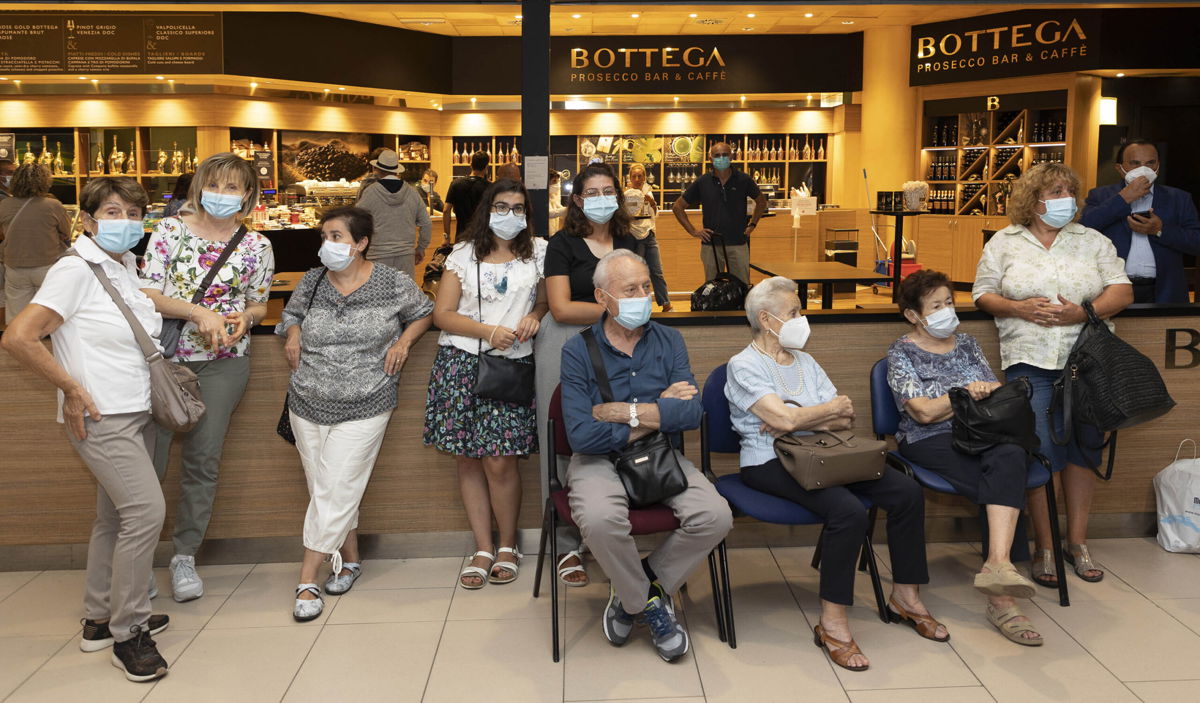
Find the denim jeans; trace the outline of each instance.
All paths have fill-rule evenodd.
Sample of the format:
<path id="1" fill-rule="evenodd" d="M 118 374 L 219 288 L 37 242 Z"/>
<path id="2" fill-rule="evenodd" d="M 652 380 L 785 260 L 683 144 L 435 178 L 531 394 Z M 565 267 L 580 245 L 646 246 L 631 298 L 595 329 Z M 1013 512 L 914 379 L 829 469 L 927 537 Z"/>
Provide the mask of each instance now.
<path id="1" fill-rule="evenodd" d="M 1078 431 L 1067 445 L 1061 446 L 1053 442 L 1050 431 L 1050 418 L 1047 413 L 1053 397 L 1053 384 L 1061 375 L 1061 370 L 1049 370 L 1022 363 L 1005 368 L 1006 381 L 1024 376 L 1028 378 L 1032 387 L 1031 403 L 1036 417 L 1036 430 L 1041 443 L 1040 450 L 1050 461 L 1055 472 L 1061 471 L 1068 463 L 1084 467 L 1099 467 L 1102 450 L 1098 448 L 1103 439 L 1098 430 L 1088 425 L 1078 425 Z M 1061 435 L 1063 428 L 1063 413 L 1060 408 L 1053 416 L 1055 432 Z"/>

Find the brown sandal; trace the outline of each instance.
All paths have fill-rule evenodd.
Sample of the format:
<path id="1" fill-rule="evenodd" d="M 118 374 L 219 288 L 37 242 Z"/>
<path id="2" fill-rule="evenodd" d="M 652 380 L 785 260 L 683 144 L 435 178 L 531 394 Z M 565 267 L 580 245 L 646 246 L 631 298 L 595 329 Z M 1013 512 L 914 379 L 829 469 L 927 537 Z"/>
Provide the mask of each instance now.
<path id="1" fill-rule="evenodd" d="M 889 620 L 893 623 L 904 622 L 913 628 L 918 634 L 924 638 L 939 642 L 946 642 L 951 638 L 948 632 L 945 637 L 940 638 L 935 636 L 936 630 L 941 624 L 929 615 L 921 615 L 907 611 L 891 597 L 887 608 Z"/>
<path id="2" fill-rule="evenodd" d="M 848 670 L 858 672 L 867 670 L 870 665 L 851 666 L 847 663 L 852 655 L 863 654 L 853 639 L 848 642 L 838 640 L 827 635 L 821 626 L 814 626 L 814 644 L 827 651 L 831 660 L 839 666 Z"/>

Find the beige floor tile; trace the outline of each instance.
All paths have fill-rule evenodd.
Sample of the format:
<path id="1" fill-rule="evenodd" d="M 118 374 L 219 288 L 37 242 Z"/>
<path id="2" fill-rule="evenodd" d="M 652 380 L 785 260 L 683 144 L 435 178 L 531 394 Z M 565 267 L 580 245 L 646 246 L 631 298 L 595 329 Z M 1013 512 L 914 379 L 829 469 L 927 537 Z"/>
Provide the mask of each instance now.
<path id="1" fill-rule="evenodd" d="M 72 642 L 60 650 L 7 700 L 13 703 L 28 701 L 87 701 L 91 702 L 124 701 L 141 701 L 150 691 L 150 685 L 129 682 L 120 670 L 111 664 L 112 649 L 89 653 L 83 652 Z M 173 669 L 167 678 L 174 676 L 174 664 L 197 635 L 196 631 L 168 629 L 154 638 L 162 655 Z"/>
<path id="2" fill-rule="evenodd" d="M 1200 599 L 1161 599 L 1154 602 L 1161 608 L 1170 614 L 1194 632 L 1200 635 Z"/>
<path id="3" fill-rule="evenodd" d="M 223 596 L 232 593 L 241 583 L 254 567 L 254 564 L 233 564 L 211 565 L 198 564 L 197 571 L 204 583 L 204 595 L 200 600 L 212 596 Z M 166 566 L 154 569 L 156 583 L 160 593 L 160 597 L 170 598 L 172 593 L 170 571 Z M 299 568 L 297 564 L 296 568 L 297 574 Z"/>
<path id="4" fill-rule="evenodd" d="M 3 600 L 41 573 L 40 571 L 12 571 L 8 572 L 0 572 L 0 601 Z"/>
<path id="5" fill-rule="evenodd" d="M 1150 599 L 1170 598 L 1200 598 L 1200 559 L 1196 555 L 1168 553 L 1159 547 L 1155 538 L 1140 538 L 1096 540 L 1089 545 L 1094 560 L 1104 569 L 1112 572 Z M 1082 580 L 1072 579 L 1071 588 Z"/>
<path id="6" fill-rule="evenodd" d="M 4 663 L 0 670 L 0 700 L 2 700 L 55 654 L 65 646 L 73 646 L 77 640 L 75 635 L 60 635 L 56 636 L 33 636 L 17 638 L 0 638 L 0 660 Z"/>
<path id="7" fill-rule="evenodd" d="M 936 614 L 952 634 L 950 644 L 979 680 L 999 703 L 1031 703 L 1035 701 L 1058 703 L 1065 701 L 1133 701 L 1126 688 L 1105 667 L 1039 608 L 1027 605 L 1022 608 L 1046 642 L 1042 647 L 1024 647 L 1008 641 L 986 620 L 983 604 L 946 605 Z M 1072 610 L 1078 606 L 1062 609 L 1056 604 L 1048 607 L 1051 611 Z"/>
<path id="8" fill-rule="evenodd" d="M 457 576 L 462 567 L 462 559 L 455 557 L 434 558 L 371 560 L 364 561 L 362 574 L 353 587 L 357 590 L 392 589 L 407 588 L 447 588 L 456 585 Z M 525 560 L 524 566 L 531 566 L 532 561 Z"/>
<path id="9" fill-rule="evenodd" d="M 610 596 L 610 583 L 597 568 L 592 574 L 589 585 L 582 587 L 565 587 L 560 584 L 559 593 L 560 599 L 565 598 L 565 612 L 567 617 L 578 618 L 589 618 L 598 616 L 604 609 Z M 549 589 L 544 589 L 541 597 L 549 598 Z M 545 615 L 549 617 L 549 605 L 545 604 Z"/>
<path id="10" fill-rule="evenodd" d="M 393 703 L 419 702 L 422 698 L 444 622 L 427 622 L 339 625 L 330 624 L 324 628 L 284 698 L 285 703 L 378 700 L 381 695 Z"/>
<path id="11" fill-rule="evenodd" d="M 552 662 L 550 644 L 550 628 L 548 620 L 530 619 L 446 621 L 427 687 L 423 703 L 459 703 L 470 700 L 489 700 L 489 691 L 497 693 L 497 700 L 519 701 L 523 703 L 561 703 L 563 696 L 563 666 Z"/>
<path id="12" fill-rule="evenodd" d="M 1132 690 L 1143 703 L 1178 703 L 1189 700 L 1194 700 L 1200 687 L 1200 680 L 1188 680 L 1186 681 L 1134 682 L 1127 683 L 1128 688 Z"/>
<path id="13" fill-rule="evenodd" d="M 228 594 L 211 594 L 207 593 L 201 598 L 181 603 L 176 602 L 171 598 L 169 590 L 161 591 L 159 596 L 151 602 L 152 612 L 167 614 L 170 618 L 170 625 L 171 629 L 192 630 L 199 630 L 207 626 L 213 616 L 224 604 L 228 598 Z"/>
<path id="14" fill-rule="evenodd" d="M 1200 651 L 1200 635 L 1190 630 L 1153 603 L 1146 601 L 1112 601 L 1077 603 L 1068 608 L 1048 607 L 1044 611 L 1122 681 L 1163 681 L 1195 678 L 1197 669 L 1196 651 Z"/>
<path id="15" fill-rule="evenodd" d="M 345 624 L 444 621 L 453 595 L 453 588 L 430 588 L 426 589 L 409 589 L 353 591 L 343 596 L 326 596 L 327 603 L 336 599 L 339 605 L 328 618 L 327 624 Z"/>
<path id="16" fill-rule="evenodd" d="M 902 688 L 918 688 L 967 687 L 980 685 L 978 681 L 948 643 L 939 643 L 919 637 L 910 627 L 882 623 L 873 609 L 861 606 L 850 608 L 850 624 L 855 640 L 870 660 L 870 668 L 863 672 L 852 672 L 835 666 L 834 671 L 847 691 Z M 819 622 L 820 610 L 805 610 L 806 618 L 813 623 Z M 935 611 L 940 619 L 944 616 Z"/>
<path id="17" fill-rule="evenodd" d="M 719 640 L 712 613 L 708 610 L 692 615 L 688 621 L 695 657 L 706 699 L 710 703 L 741 703 L 752 700 L 757 703 L 790 702 L 800 700 L 818 702 L 846 702 L 846 694 L 823 653 L 813 645 L 808 622 L 800 610 L 794 608 L 786 611 L 750 610 L 737 617 L 737 648 L 733 649 Z"/>
<path id="18" fill-rule="evenodd" d="M 984 687 L 958 687 L 911 689 L 897 689 L 866 691 L 850 691 L 850 699 L 852 703 L 937 703 L 941 702 L 966 703 L 993 703 L 994 699 Z"/>
<path id="19" fill-rule="evenodd" d="M 80 570 L 64 571 L 45 571 L 31 579 L 0 603 L 0 638 L 21 636 L 71 634 L 80 630 L 80 620 L 83 616 L 84 572 Z"/>
<path id="20" fill-rule="evenodd" d="M 616 703 L 705 703 L 706 699 L 702 697 L 686 697 L 682 698 L 674 697 L 668 698 L 653 698 L 631 699 L 624 699 Z M 583 701 L 574 703 L 599 703 L 599 700 L 595 701 Z M 608 701 L 604 701 L 604 703 L 613 703 Z"/>
<path id="21" fill-rule="evenodd" d="M 664 662 L 655 651 L 647 628 L 637 626 L 629 641 L 620 648 L 613 647 L 604 636 L 600 617 L 567 619 L 564 629 L 566 635 L 564 700 L 623 700 L 631 698 L 696 697 L 704 695 L 693 652 L 672 663 Z"/>
<path id="22" fill-rule="evenodd" d="M 776 610 L 782 608 L 799 609 L 795 597 L 782 577 L 782 573 L 770 549 L 728 549 L 729 572 L 735 608 Z M 712 609 L 711 597 L 712 584 L 706 560 L 696 570 L 688 581 L 689 597 L 692 602 L 701 607 Z"/>
<path id="23" fill-rule="evenodd" d="M 149 703 L 210 703 L 218 700 L 223 703 L 277 701 L 281 699 L 311 648 L 321 628 L 258 627 L 243 629 L 207 629 L 198 634 L 183 654 L 173 664 L 170 674 L 159 682 L 145 699 Z"/>
<path id="24" fill-rule="evenodd" d="M 549 569 L 544 570 L 540 597 L 532 598 L 533 577 L 535 573 L 531 560 L 527 560 L 516 582 L 501 585 L 489 584 L 481 589 L 469 590 L 456 586 L 448 615 L 449 620 L 468 620 L 530 618 L 551 618 L 549 577 L 553 572 Z M 560 588 L 560 608 L 564 607 L 563 594 L 566 588 Z M 468 560 L 460 560 L 460 569 L 468 564 Z"/>
<path id="25" fill-rule="evenodd" d="M 287 563 L 283 564 L 257 564 L 232 594 L 228 596 L 207 625 L 207 629 L 238 629 L 260 627 L 279 627 L 310 628 L 322 624 L 339 603 L 337 597 L 325 597 L 325 611 L 315 620 L 305 623 L 297 623 L 292 616 L 299 569 L 299 564 Z"/>

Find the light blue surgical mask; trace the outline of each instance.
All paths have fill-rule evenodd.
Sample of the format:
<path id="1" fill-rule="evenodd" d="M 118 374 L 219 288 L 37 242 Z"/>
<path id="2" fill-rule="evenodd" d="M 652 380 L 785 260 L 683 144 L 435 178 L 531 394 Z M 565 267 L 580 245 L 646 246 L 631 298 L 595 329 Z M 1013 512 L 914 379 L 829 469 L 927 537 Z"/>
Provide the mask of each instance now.
<path id="1" fill-rule="evenodd" d="M 727 156 L 717 156 L 712 159 L 712 162 L 714 169 L 722 171 L 730 168 L 731 162 L 731 157 Z"/>
<path id="2" fill-rule="evenodd" d="M 112 219 L 104 219 L 96 220 L 97 226 L 92 239 L 99 247 L 110 253 L 121 254 L 128 251 L 138 244 L 144 235 L 142 220 Z"/>
<path id="3" fill-rule="evenodd" d="M 608 222 L 612 218 L 618 207 L 616 195 L 598 195 L 589 197 L 583 199 L 583 211 L 587 219 L 597 224 L 603 224 Z"/>
<path id="4" fill-rule="evenodd" d="M 243 196 L 219 193 L 210 191 L 202 191 L 201 204 L 206 212 L 213 217 L 220 219 L 225 219 L 239 212 L 242 208 Z"/>
<path id="5" fill-rule="evenodd" d="M 1061 228 L 1072 221 L 1077 209 L 1076 198 L 1069 196 L 1041 201 L 1046 205 L 1046 213 L 1038 215 L 1047 226 L 1057 229 Z"/>
<path id="6" fill-rule="evenodd" d="M 606 291 L 604 293 L 618 302 L 619 312 L 614 318 L 617 323 L 629 330 L 634 330 L 643 326 L 650 320 L 652 308 L 652 301 L 650 296 L 631 298 L 617 298 Z"/>

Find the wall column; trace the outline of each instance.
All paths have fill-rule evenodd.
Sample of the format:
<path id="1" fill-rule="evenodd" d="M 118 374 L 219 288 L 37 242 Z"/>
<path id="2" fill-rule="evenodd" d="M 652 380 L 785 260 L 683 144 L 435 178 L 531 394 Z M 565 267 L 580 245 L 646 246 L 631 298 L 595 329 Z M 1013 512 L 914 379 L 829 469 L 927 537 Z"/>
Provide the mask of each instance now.
<path id="1" fill-rule="evenodd" d="M 873 202 L 877 190 L 900 190 L 903 182 L 918 178 L 915 169 L 917 144 L 916 125 L 919 110 L 916 89 L 909 86 L 908 61 L 910 30 L 909 26 L 888 26 L 868 29 L 864 31 L 861 162 L 867 173 Z M 857 182 L 845 184 L 848 193 L 863 192 L 859 170 L 849 175 Z M 865 203 L 873 209 L 875 202 Z"/>

